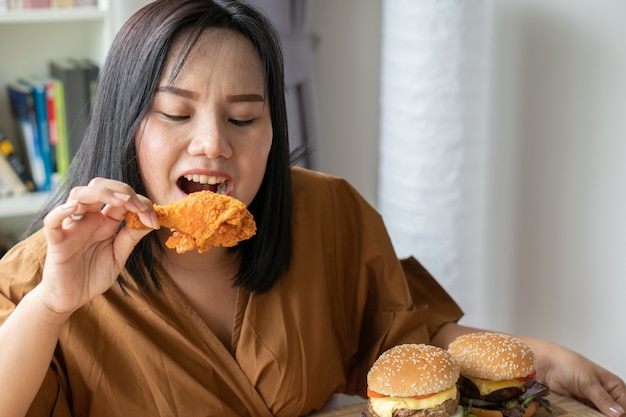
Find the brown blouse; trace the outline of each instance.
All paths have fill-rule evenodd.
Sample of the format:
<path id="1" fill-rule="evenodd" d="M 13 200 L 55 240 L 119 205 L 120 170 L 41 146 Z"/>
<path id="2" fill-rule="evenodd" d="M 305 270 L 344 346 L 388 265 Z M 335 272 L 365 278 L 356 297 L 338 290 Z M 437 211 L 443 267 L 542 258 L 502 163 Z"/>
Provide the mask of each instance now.
<path id="1" fill-rule="evenodd" d="M 129 283 L 126 295 L 116 285 L 74 313 L 64 328 L 44 383 L 29 412 L 28 416 L 177 416 L 299 416 L 321 409 L 336 392 L 365 395 L 367 370 L 379 354 L 393 345 L 409 342 L 429 342 L 431 335 L 443 324 L 457 320 L 463 315 L 458 306 L 414 258 L 398 261 L 380 216 L 346 181 L 325 174 L 293 168 L 293 259 L 289 271 L 267 294 L 251 295 L 239 289 L 232 343 L 228 350 L 207 327 L 172 281 L 165 279 L 160 290 L 140 289 Z M 4 321 L 24 295 L 40 281 L 47 243 L 40 231 L 13 248 L 0 262 L 0 324 Z"/>

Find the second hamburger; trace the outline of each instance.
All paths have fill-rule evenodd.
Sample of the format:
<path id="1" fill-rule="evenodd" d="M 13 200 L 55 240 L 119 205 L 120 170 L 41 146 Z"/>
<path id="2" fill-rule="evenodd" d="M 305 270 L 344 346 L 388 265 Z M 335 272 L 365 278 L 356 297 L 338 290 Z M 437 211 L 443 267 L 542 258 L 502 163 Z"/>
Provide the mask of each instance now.
<path id="1" fill-rule="evenodd" d="M 459 387 L 461 394 L 461 403 L 465 408 L 466 414 L 473 414 L 479 417 L 531 417 L 541 405 L 550 410 L 550 405 L 546 397 L 549 393 L 549 386 L 536 378 L 534 353 L 525 343 L 514 337 L 498 333 L 480 332 L 460 336 L 449 345 L 448 350 L 456 359 L 460 365 Z"/>

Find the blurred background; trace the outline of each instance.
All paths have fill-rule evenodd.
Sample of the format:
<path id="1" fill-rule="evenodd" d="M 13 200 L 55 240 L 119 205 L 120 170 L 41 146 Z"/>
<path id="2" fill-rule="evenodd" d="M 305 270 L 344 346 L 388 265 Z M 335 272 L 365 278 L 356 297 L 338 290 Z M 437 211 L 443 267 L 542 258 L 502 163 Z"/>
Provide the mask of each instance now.
<path id="1" fill-rule="evenodd" d="M 550 339 L 575 349 L 626 378 L 626 366 L 621 354 L 626 343 L 621 307 L 626 291 L 626 195 L 626 2 L 583 0 L 493 0 L 311 0 L 311 31 L 317 38 L 313 76 L 320 169 L 347 178 L 382 212 L 399 255 L 417 257 L 455 298 L 467 314 L 462 323 Z"/>

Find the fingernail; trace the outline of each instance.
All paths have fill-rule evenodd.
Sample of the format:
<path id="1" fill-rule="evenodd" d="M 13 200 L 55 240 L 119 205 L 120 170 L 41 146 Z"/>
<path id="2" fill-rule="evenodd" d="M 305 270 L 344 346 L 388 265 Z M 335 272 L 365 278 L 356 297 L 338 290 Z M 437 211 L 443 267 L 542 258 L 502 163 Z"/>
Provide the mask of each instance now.
<path id="1" fill-rule="evenodd" d="M 614 415 L 618 417 L 624 415 L 625 411 L 622 407 L 618 405 L 614 405 L 614 406 L 609 407 L 609 411 Z"/>
<path id="2" fill-rule="evenodd" d="M 127 202 L 130 198 L 130 195 L 117 192 L 113 192 L 113 196 L 117 199 Z"/>
<path id="3" fill-rule="evenodd" d="M 78 204 L 78 201 L 76 200 L 69 200 L 63 204 L 61 206 L 63 210 L 67 210 L 68 211 L 76 208 Z"/>
<path id="4" fill-rule="evenodd" d="M 159 229 L 160 227 L 160 225 L 157 217 L 155 212 L 151 212 L 150 214 L 150 218 L 151 224 L 153 229 Z"/>
<path id="5" fill-rule="evenodd" d="M 138 198 L 136 200 L 136 204 L 139 205 L 137 206 L 143 210 L 147 210 L 153 207 L 152 206 L 150 203 L 145 202 L 142 200 Z"/>

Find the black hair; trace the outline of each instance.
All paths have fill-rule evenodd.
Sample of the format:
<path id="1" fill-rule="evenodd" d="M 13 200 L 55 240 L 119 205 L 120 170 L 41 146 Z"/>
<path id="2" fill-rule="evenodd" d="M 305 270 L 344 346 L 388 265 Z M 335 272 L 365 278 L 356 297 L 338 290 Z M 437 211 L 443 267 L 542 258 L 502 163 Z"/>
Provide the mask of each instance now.
<path id="1" fill-rule="evenodd" d="M 70 189 L 76 186 L 85 185 L 96 176 L 122 181 L 128 184 L 138 193 L 145 195 L 145 187 L 141 180 L 135 143 L 135 135 L 150 107 L 168 59 L 179 59 L 178 66 L 182 66 L 203 31 L 208 28 L 217 27 L 236 31 L 248 38 L 258 52 L 264 68 L 273 132 L 273 139 L 263 180 L 257 194 L 248 207 L 257 224 L 257 235 L 229 249 L 237 253 L 238 269 L 233 284 L 254 293 L 261 293 L 270 289 L 289 266 L 291 255 L 291 187 L 289 146 L 284 85 L 284 67 L 280 41 L 273 25 L 267 17 L 252 7 L 241 2 L 225 0 L 157 0 L 142 8 L 127 21 L 115 37 L 98 79 L 90 122 L 83 141 L 73 160 L 65 178 L 50 200 L 34 220 L 33 225 L 41 220 L 53 207 L 66 200 Z M 137 284 L 143 287 L 153 284 L 159 288 L 159 256 L 165 250 L 155 233 L 150 233 L 135 247 L 126 264 L 127 272 Z M 185 48 L 179 57 L 169 57 L 172 41 L 179 35 L 186 36 Z M 121 277 L 118 282 L 123 285 Z"/>

